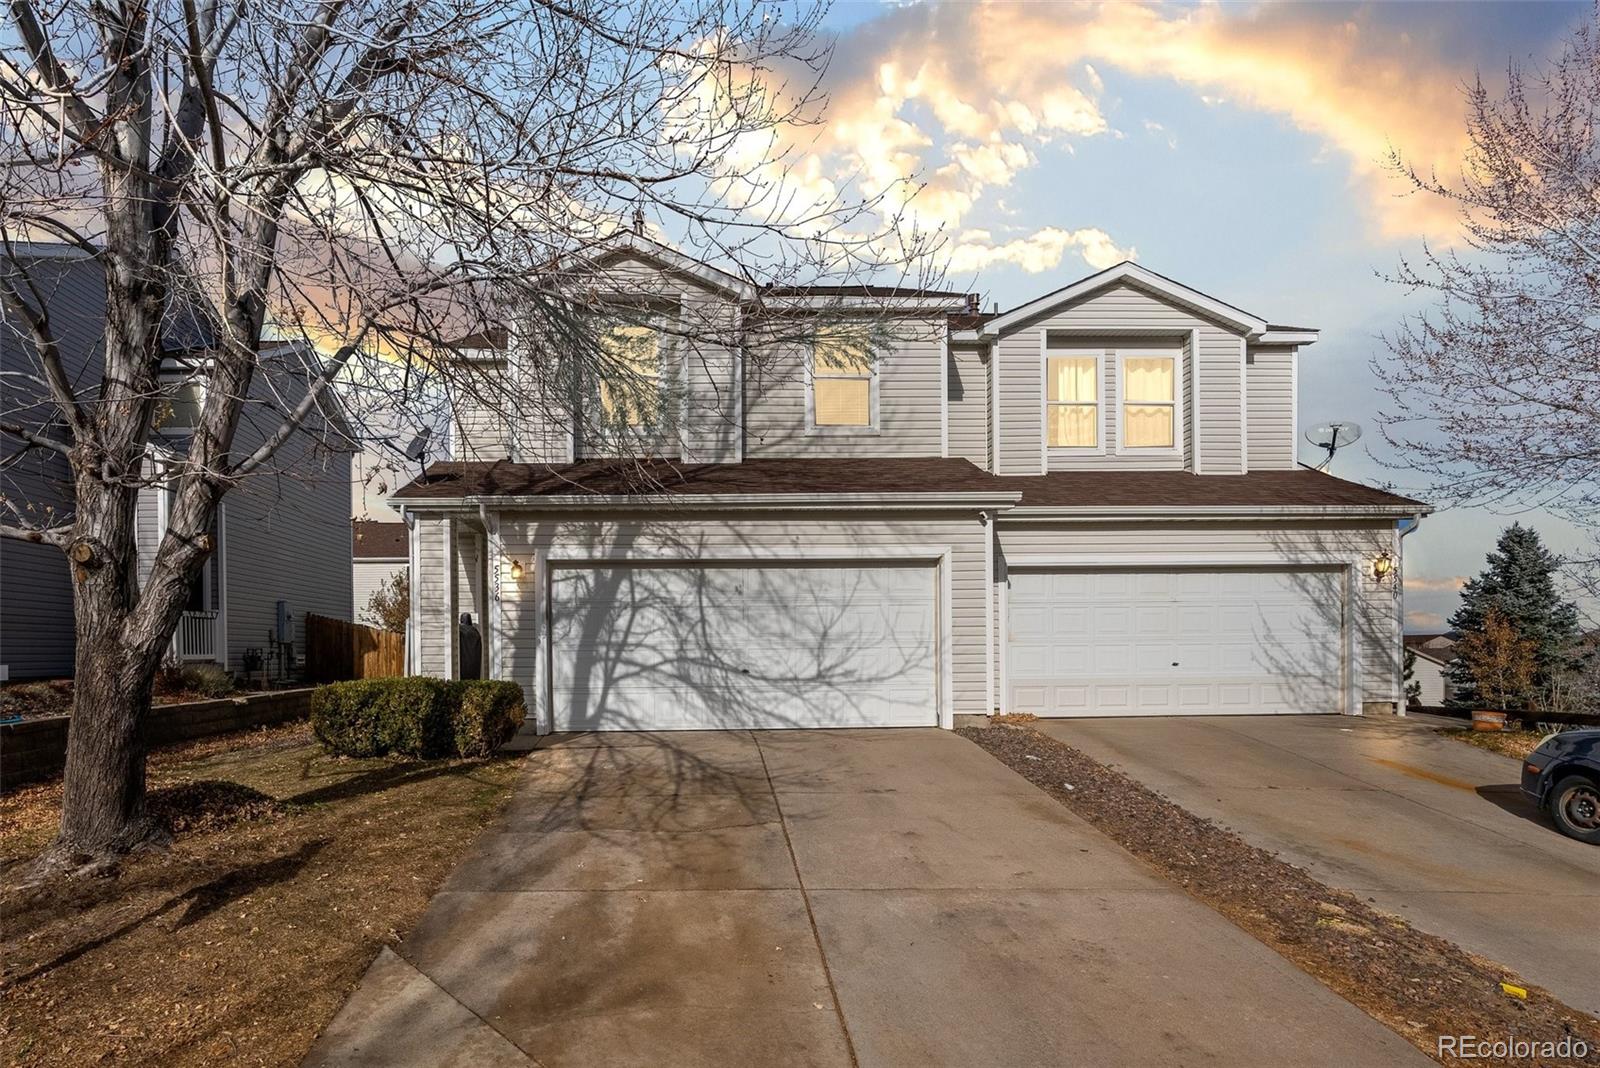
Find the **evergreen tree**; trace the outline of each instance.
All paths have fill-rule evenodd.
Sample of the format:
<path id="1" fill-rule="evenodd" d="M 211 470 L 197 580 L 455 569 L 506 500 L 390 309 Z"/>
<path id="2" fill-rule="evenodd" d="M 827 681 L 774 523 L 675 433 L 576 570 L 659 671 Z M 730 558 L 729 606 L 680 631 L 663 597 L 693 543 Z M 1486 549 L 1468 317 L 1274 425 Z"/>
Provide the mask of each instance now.
<path id="1" fill-rule="evenodd" d="M 1544 547 L 1536 531 L 1515 522 L 1502 532 L 1483 572 L 1463 586 L 1461 606 L 1450 620 L 1450 626 L 1464 637 L 1484 634 L 1486 617 L 1492 609 L 1534 647 L 1534 669 L 1528 701 L 1538 703 L 1565 668 L 1572 642 L 1578 633 L 1579 621 L 1576 605 L 1559 597 L 1554 578 L 1561 561 Z M 1476 683 L 1464 659 L 1456 658 L 1448 669 L 1454 692 L 1452 703 L 1460 706 L 1481 703 Z"/>

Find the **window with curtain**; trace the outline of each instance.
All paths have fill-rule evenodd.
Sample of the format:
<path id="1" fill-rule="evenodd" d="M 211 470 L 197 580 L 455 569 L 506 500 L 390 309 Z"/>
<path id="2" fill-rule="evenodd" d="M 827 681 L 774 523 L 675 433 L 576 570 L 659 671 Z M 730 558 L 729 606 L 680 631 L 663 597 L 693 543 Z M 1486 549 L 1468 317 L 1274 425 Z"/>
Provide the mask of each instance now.
<path id="1" fill-rule="evenodd" d="M 653 327 L 635 324 L 617 324 L 601 338 L 601 345 L 609 364 L 606 377 L 599 383 L 602 409 L 609 420 L 632 427 L 650 426 L 656 423 L 661 399 L 661 373 L 660 332 Z"/>
<path id="2" fill-rule="evenodd" d="M 1164 357 L 1126 357 L 1123 361 L 1121 444 L 1127 448 L 1173 448 L 1176 440 L 1176 358 Z"/>
<path id="3" fill-rule="evenodd" d="M 874 370 L 872 352 L 861 331 L 845 326 L 820 328 L 814 345 L 811 370 L 811 386 L 813 394 L 813 425 L 817 427 L 870 427 L 872 423 L 871 389 Z"/>
<path id="4" fill-rule="evenodd" d="M 1097 448 L 1100 418 L 1097 376 L 1098 360 L 1092 356 L 1048 357 L 1046 365 L 1046 402 L 1047 444 L 1054 448 Z"/>

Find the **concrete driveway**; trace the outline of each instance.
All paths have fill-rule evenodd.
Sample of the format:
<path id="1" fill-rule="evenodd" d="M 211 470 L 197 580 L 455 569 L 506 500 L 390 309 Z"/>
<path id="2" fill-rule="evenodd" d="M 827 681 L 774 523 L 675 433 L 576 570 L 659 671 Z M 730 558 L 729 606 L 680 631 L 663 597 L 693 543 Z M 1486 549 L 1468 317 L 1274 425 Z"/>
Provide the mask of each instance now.
<path id="1" fill-rule="evenodd" d="M 1253 843 L 1307 868 L 1324 881 L 1356 892 L 1421 928 L 1515 969 L 1574 1007 L 1600 1015 L 1600 849 L 1560 836 L 1519 794 L 1519 762 L 1440 736 L 1434 728 L 1446 720 L 1318 716 L 1048 721 L 1043 731 L 1128 774 L 1190 810 L 1231 827 Z"/>
<path id="2" fill-rule="evenodd" d="M 1407 1043 L 1181 892 L 970 743 L 938 730 L 588 735 L 559 738 L 529 756 L 526 777 L 503 822 L 485 836 L 433 902 L 410 940 L 381 956 L 306 1060 L 309 1065 L 833 1065 L 938 1066 L 1429 1063 Z"/>

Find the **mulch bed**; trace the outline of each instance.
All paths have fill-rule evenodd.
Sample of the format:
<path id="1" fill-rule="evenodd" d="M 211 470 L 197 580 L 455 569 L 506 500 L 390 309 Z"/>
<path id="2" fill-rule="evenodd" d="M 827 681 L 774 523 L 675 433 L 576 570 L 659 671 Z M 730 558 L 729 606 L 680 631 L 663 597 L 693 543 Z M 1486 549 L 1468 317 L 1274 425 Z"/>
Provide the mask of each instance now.
<path id="1" fill-rule="evenodd" d="M 1600 1021 L 1568 1006 L 1494 962 L 1472 955 L 1449 941 L 1420 931 L 1346 892 L 1322 884 L 1305 871 L 1245 842 L 1236 834 L 1199 817 L 1071 747 L 1023 726 L 1002 725 L 959 732 L 1075 812 L 1168 878 L 1443 1064 L 1484 1064 L 1437 1053 L 1438 1035 L 1467 1035 L 1555 1040 L 1570 1033 L 1587 1043 L 1589 1060 L 1515 1059 L 1494 1062 L 1509 1065 L 1600 1065 Z M 1526 989 L 1526 1000 L 1504 993 L 1502 982 Z"/>
<path id="2" fill-rule="evenodd" d="M 0 686 L 0 720 L 17 717 L 25 720 L 72 714 L 73 682 L 69 679 L 6 683 Z M 152 704 L 159 705 L 215 700 L 219 695 L 215 693 L 182 688 L 157 686 L 152 692 Z"/>
<path id="3" fill-rule="evenodd" d="M 1463 729 L 1444 728 L 1439 730 L 1440 735 L 1492 752 L 1520 760 L 1530 755 L 1546 735 L 1544 731 L 1509 730 L 1486 732 Z"/>
<path id="4" fill-rule="evenodd" d="M 342 759 L 325 755 L 302 723 L 185 744 L 151 756 L 147 805 L 174 834 L 170 848 L 131 856 L 97 876 L 22 885 L 29 859 L 51 840 L 58 817 L 61 783 L 43 783 L 0 796 L 0 1061 L 17 1067 L 111 1063 L 138 1066 L 297 1065 L 383 945 L 401 943 L 444 878 L 508 799 L 521 765 L 517 758 L 423 762 Z"/>

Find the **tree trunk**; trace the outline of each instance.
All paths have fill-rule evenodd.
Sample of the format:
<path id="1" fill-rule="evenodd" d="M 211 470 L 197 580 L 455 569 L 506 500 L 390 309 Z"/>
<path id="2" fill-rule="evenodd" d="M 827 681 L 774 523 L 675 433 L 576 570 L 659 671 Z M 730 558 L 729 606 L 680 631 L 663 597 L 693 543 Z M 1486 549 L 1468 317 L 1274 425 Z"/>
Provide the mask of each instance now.
<path id="1" fill-rule="evenodd" d="M 73 713 L 69 727 L 60 831 L 54 844 L 41 860 L 43 867 L 80 867 L 165 840 L 165 832 L 145 813 L 145 728 L 154 677 L 165 645 L 131 616 L 139 597 L 135 532 L 137 490 L 129 486 L 97 485 L 89 478 L 78 479 L 77 538 L 67 550 L 73 581 L 76 643 Z M 139 461 L 130 458 L 135 472 Z"/>
<path id="2" fill-rule="evenodd" d="M 101 619 L 86 619 L 80 605 L 73 712 L 69 730 L 61 824 L 52 852 L 71 862 L 95 861 L 164 841 L 166 832 L 145 813 L 145 723 L 151 702 L 151 686 L 160 658 L 141 655 L 125 641 L 116 622 L 107 628 Z"/>

